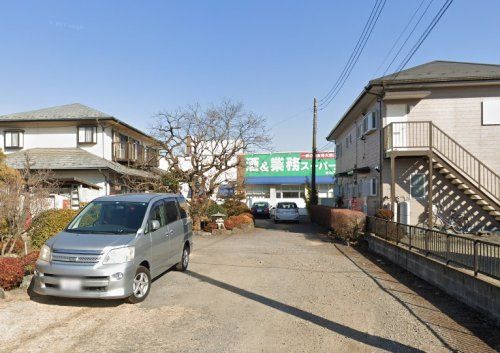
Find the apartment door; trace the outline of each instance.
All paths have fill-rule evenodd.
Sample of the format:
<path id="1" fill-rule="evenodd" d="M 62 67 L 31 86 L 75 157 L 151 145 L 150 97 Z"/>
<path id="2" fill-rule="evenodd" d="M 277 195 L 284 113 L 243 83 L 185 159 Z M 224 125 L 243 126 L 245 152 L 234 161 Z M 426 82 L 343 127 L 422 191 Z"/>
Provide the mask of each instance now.
<path id="1" fill-rule="evenodd" d="M 407 122 L 407 104 L 387 104 L 386 109 L 386 125 L 393 123 L 392 134 L 392 148 L 402 148 L 407 147 L 407 124 L 397 124 Z"/>

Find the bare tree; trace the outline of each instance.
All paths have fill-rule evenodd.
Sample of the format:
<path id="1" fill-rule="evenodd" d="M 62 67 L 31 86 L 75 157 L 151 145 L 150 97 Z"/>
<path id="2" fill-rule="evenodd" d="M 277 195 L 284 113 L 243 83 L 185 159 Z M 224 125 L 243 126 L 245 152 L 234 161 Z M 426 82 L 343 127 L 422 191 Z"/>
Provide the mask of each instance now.
<path id="1" fill-rule="evenodd" d="M 52 173 L 45 170 L 31 170 L 32 162 L 27 153 L 25 156 L 25 165 L 24 169 L 18 171 L 8 167 L 4 162 L 5 156 L 0 151 L 0 215 L 1 229 L 0 240 L 2 244 L 0 255 L 13 253 L 16 242 L 22 239 L 22 235 L 26 233 L 30 226 L 32 218 L 49 207 L 49 198 L 50 194 L 56 186 Z"/>
<path id="2" fill-rule="evenodd" d="M 158 139 L 161 156 L 166 159 L 171 171 L 175 173 L 181 182 L 187 183 L 191 192 L 190 208 L 194 223 L 194 229 L 199 229 L 201 218 L 204 214 L 208 206 L 209 200 L 217 191 L 221 185 L 227 181 L 227 174 L 233 172 L 240 165 L 241 159 L 237 157 L 244 152 L 260 148 L 267 148 L 271 140 L 266 128 L 264 119 L 250 112 L 245 111 L 242 103 L 236 103 L 226 99 L 217 105 L 204 110 L 198 104 L 185 107 L 172 112 L 162 112 L 157 115 L 152 130 L 153 135 Z"/>

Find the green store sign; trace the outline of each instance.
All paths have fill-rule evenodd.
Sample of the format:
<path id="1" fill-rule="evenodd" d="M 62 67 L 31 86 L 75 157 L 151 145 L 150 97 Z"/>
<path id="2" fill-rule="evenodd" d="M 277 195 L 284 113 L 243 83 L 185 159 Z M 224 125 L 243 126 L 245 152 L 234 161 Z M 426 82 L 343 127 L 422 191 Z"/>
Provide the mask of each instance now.
<path id="1" fill-rule="evenodd" d="M 312 169 L 312 153 L 303 153 L 298 152 L 294 153 L 280 153 L 258 154 L 249 154 L 245 155 L 245 177 L 284 176 L 310 176 Z M 322 152 L 317 154 L 316 163 L 316 176 L 334 176 L 335 172 L 335 152 Z"/>

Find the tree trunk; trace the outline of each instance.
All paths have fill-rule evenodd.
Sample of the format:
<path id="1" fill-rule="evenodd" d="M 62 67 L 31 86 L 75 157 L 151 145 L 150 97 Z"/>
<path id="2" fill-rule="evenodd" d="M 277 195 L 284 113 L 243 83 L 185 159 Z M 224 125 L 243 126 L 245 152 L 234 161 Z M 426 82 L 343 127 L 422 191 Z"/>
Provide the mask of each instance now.
<path id="1" fill-rule="evenodd" d="M 200 231 L 201 229 L 201 217 L 199 216 L 193 216 L 193 230 L 196 231 Z"/>

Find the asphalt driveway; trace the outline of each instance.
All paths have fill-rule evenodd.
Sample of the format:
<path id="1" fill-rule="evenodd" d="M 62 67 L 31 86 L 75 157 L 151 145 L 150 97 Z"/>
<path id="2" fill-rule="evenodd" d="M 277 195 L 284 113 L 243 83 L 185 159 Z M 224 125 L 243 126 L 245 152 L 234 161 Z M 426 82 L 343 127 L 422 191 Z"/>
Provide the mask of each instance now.
<path id="1" fill-rule="evenodd" d="M 257 229 L 253 233 L 223 237 L 196 237 L 189 271 L 185 273 L 169 271 L 155 281 L 149 299 L 138 305 L 123 304 L 119 301 L 95 301 L 32 297 L 20 292 L 7 301 L 0 301 L 0 352 L 128 352 L 138 351 L 157 352 L 369 352 L 380 351 L 403 352 L 446 352 L 456 350 L 467 352 L 487 352 L 499 347 L 498 339 L 492 333 L 500 329 L 447 296 L 404 271 L 363 251 L 332 243 L 309 224 L 275 224 L 268 220 L 257 220 Z"/>

